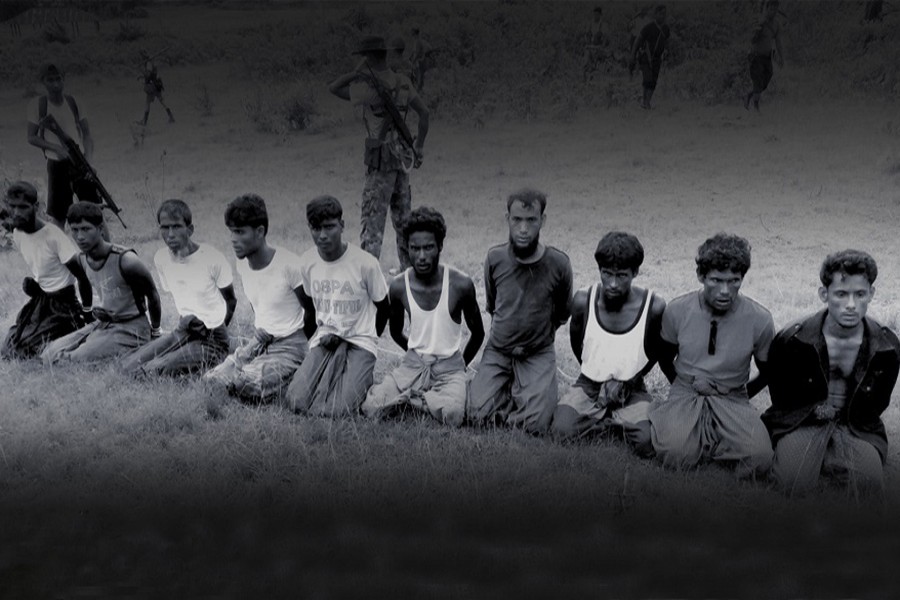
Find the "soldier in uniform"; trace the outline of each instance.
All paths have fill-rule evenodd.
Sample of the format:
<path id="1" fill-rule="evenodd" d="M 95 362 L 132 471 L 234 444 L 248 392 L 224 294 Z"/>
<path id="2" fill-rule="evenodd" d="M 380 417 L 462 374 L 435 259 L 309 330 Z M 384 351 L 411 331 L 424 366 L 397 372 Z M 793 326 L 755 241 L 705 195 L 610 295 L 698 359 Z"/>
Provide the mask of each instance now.
<path id="1" fill-rule="evenodd" d="M 150 107 L 154 100 L 158 100 L 160 104 L 165 110 L 168 116 L 169 123 L 174 123 L 175 119 L 171 110 L 164 102 L 162 94 L 164 87 L 161 79 L 158 74 L 156 66 L 145 51 L 141 51 L 141 74 L 137 79 L 143 79 L 144 85 L 144 90 L 146 97 L 143 118 L 136 122 L 142 126 L 146 126 L 149 115 Z"/>
<path id="2" fill-rule="evenodd" d="M 400 269 L 407 269 L 411 265 L 402 237 L 403 226 L 411 210 L 411 196 L 408 170 L 423 159 L 423 146 L 429 125 L 428 112 L 409 78 L 390 69 L 387 64 L 387 45 L 382 37 L 370 36 L 364 38 L 355 54 L 363 57 L 354 70 L 339 77 L 330 84 L 329 89 L 333 94 L 363 108 L 363 118 L 367 133 L 365 144 L 365 162 L 367 169 L 362 201 L 360 247 L 376 257 L 380 257 L 386 219 L 389 207 L 397 239 L 397 246 Z M 410 150 L 405 145 L 377 87 L 387 92 L 401 117 L 411 108 L 418 116 L 418 130 L 413 149 L 417 158 L 413 161 Z"/>

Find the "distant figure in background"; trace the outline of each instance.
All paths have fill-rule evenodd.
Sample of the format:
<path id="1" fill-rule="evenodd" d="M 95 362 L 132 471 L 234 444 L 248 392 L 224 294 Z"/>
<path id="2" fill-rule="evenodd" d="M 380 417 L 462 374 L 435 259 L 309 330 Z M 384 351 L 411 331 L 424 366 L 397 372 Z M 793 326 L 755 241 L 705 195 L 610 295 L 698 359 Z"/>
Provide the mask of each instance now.
<path id="1" fill-rule="evenodd" d="M 888 408 L 900 368 L 900 341 L 891 330 L 865 315 L 875 291 L 874 284 L 878 272 L 875 260 L 865 252 L 846 250 L 829 255 L 821 265 L 819 297 L 827 308 L 786 327 L 774 338 L 769 355 L 771 407 L 762 416 L 775 446 L 774 474 L 779 484 L 788 495 L 808 493 L 826 478 L 847 485 L 854 494 L 880 496 L 884 491 L 883 466 L 887 457 L 888 441 L 881 415 Z"/>
<path id="2" fill-rule="evenodd" d="M 161 79 L 158 74 L 157 68 L 153 61 L 145 50 L 141 50 L 140 54 L 141 60 L 141 74 L 137 78 L 143 80 L 143 87 L 145 94 L 145 107 L 143 117 L 138 123 L 144 127 L 147 123 L 149 115 L 150 107 L 154 100 L 158 100 L 160 104 L 165 110 L 168 116 L 168 123 L 174 123 L 175 121 L 173 114 L 169 107 L 165 104 L 162 94 L 164 87 Z"/>
<path id="3" fill-rule="evenodd" d="M 101 203 L 96 186 L 82 178 L 83 174 L 77 171 L 62 141 L 52 133 L 44 130 L 43 119 L 51 114 L 63 131 L 77 143 L 88 161 L 92 158 L 94 146 L 88 121 L 84 116 L 73 96 L 64 93 L 64 74 L 55 64 L 44 64 L 40 70 L 40 80 L 47 92 L 31 101 L 28 110 L 27 137 L 29 144 L 41 149 L 47 161 L 48 178 L 46 212 L 51 221 L 60 228 L 64 228 L 68 209 L 72 204 L 75 196 L 82 201 Z"/>
<path id="4" fill-rule="evenodd" d="M 748 56 L 750 76 L 752 83 L 752 89 L 744 98 L 744 108 L 749 110 L 751 103 L 758 112 L 761 93 L 766 90 L 773 75 L 773 53 L 779 66 L 783 68 L 784 64 L 780 33 L 780 26 L 777 19 L 779 4 L 778 0 L 766 0 L 764 7 L 764 15 L 754 30 L 751 39 L 751 47 Z"/>
<path id="5" fill-rule="evenodd" d="M 639 65 L 642 73 L 642 86 L 643 94 L 640 107 L 650 110 L 652 97 L 657 86 L 659 76 L 671 30 L 666 22 L 667 10 L 665 5 L 657 5 L 653 12 L 653 20 L 644 26 L 635 41 L 631 50 L 631 59 L 629 65 L 629 71 L 633 73 L 636 61 Z"/>
<path id="6" fill-rule="evenodd" d="M 105 225 L 101 208 L 96 204 L 80 202 L 69 207 L 67 219 L 73 237 L 81 252 L 79 260 L 92 286 L 96 302 L 92 312 L 95 321 L 70 334 L 49 343 L 41 355 L 46 365 L 64 361 L 85 363 L 118 358 L 160 335 L 161 306 L 157 289 L 148 268 L 137 256 L 134 250 L 110 243 L 102 236 Z"/>
<path id="7" fill-rule="evenodd" d="M 587 81 L 597 69 L 601 63 L 607 59 L 610 42 L 610 36 L 608 24 L 602 19 L 602 8 L 598 6 L 593 9 L 593 15 L 592 20 L 589 24 L 585 33 L 583 76 L 584 81 Z"/>
<path id="8" fill-rule="evenodd" d="M 172 294 L 180 320 L 173 331 L 143 346 L 123 359 L 122 371 L 137 375 L 161 375 L 174 376 L 202 372 L 222 362 L 229 353 L 229 337 L 227 327 L 234 313 L 237 303 L 233 285 L 232 268 L 222 253 L 211 245 L 194 242 L 191 238 L 194 232 L 191 209 L 183 200 L 171 199 L 162 203 L 157 214 L 160 235 L 166 246 L 158 250 L 154 259 L 161 287 Z"/>
<path id="9" fill-rule="evenodd" d="M 392 281 L 389 289 L 390 303 L 390 332 L 393 339 L 406 353 L 400 365 L 370 389 L 361 410 L 364 414 L 374 418 L 389 417 L 405 407 L 428 414 L 438 421 L 453 426 L 463 425 L 467 397 L 465 368 L 475 357 L 484 339 L 484 330 L 473 280 L 467 275 L 439 261 L 447 228 L 441 213 L 427 207 L 419 207 L 413 211 L 404 230 L 413 266 Z M 463 319 L 470 332 L 470 337 L 464 349 L 460 348 Z M 404 323 L 408 314 L 409 335 L 404 334 Z"/>
<path id="10" fill-rule="evenodd" d="M 78 250 L 61 229 L 37 217 L 37 191 L 29 182 L 20 181 L 12 184 L 5 193 L 4 210 L 7 214 L 2 225 L 11 228 L 13 243 L 20 252 L 31 274 L 23 280 L 23 290 L 30 299 L 19 312 L 0 349 L 0 359 L 20 359 L 36 357 L 43 351 L 48 343 L 77 330 L 92 319 L 92 292 L 91 285 L 78 258 Z M 76 283 L 82 303 L 76 299 Z"/>
<path id="11" fill-rule="evenodd" d="M 416 88 L 417 92 L 421 92 L 424 86 L 425 75 L 428 70 L 433 67 L 433 50 L 431 45 L 421 37 L 419 27 L 412 27 L 411 32 L 413 40 L 411 51 L 409 59 L 414 68 L 414 76 L 412 80 Z"/>

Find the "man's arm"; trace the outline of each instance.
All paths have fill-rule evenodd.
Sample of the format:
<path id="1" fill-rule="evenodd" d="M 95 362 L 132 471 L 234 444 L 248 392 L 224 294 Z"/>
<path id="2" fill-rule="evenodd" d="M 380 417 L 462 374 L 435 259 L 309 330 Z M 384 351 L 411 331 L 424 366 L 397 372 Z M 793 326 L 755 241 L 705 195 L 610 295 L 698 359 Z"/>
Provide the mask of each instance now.
<path id="1" fill-rule="evenodd" d="M 496 293 L 496 287 L 492 277 L 490 261 L 490 255 L 489 253 L 484 262 L 484 277 L 486 296 L 486 304 L 485 308 L 487 313 L 493 317 L 494 312 Z"/>
<path id="2" fill-rule="evenodd" d="M 391 309 L 389 297 L 387 295 L 380 301 L 374 302 L 376 309 L 376 333 L 379 337 L 382 335 L 390 317 L 390 311 Z"/>
<path id="3" fill-rule="evenodd" d="M 302 285 L 293 290 L 304 310 L 304 322 L 303 329 L 308 341 L 311 340 L 317 330 L 316 313 L 315 305 L 311 297 L 306 294 Z"/>
<path id="4" fill-rule="evenodd" d="M 237 301 L 233 284 L 223 288 L 219 288 L 219 292 L 225 301 L 226 305 L 226 313 L 224 323 L 227 327 L 230 323 L 236 309 Z"/>
<path id="5" fill-rule="evenodd" d="M 663 340 L 661 336 L 662 320 L 665 309 L 666 303 L 661 297 L 653 295 L 647 322 L 645 350 L 650 361 L 646 368 L 639 375 L 645 376 L 655 364 L 659 364 L 661 370 L 670 382 L 674 379 L 674 354 L 669 348 L 668 353 L 663 346 Z"/>
<path id="6" fill-rule="evenodd" d="M 465 286 L 462 291 L 461 299 L 463 316 L 467 327 L 470 333 L 469 339 L 463 351 L 463 358 L 467 367 L 475 357 L 483 342 L 485 337 L 485 333 L 477 298 L 474 282 L 468 276 L 465 282 Z"/>
<path id="7" fill-rule="evenodd" d="M 161 314 L 161 303 L 157 289 L 149 270 L 139 258 L 131 252 L 127 252 L 121 256 L 121 266 L 123 277 L 131 288 L 135 297 L 145 297 L 147 302 L 147 307 L 151 328 L 151 337 L 158 337 L 160 332 Z"/>
<path id="8" fill-rule="evenodd" d="M 92 286 L 79 260 L 77 255 L 65 263 L 66 268 L 70 271 L 77 281 L 77 285 L 82 306 L 85 312 L 89 312 L 92 307 L 93 300 L 92 293 Z"/>
<path id="9" fill-rule="evenodd" d="M 334 95 L 344 100 L 351 101 L 349 90 L 350 85 L 362 76 L 361 70 L 366 63 L 366 59 L 364 57 L 357 65 L 355 69 L 340 76 L 329 84 L 329 91 Z"/>
<path id="10" fill-rule="evenodd" d="M 574 279 L 572 267 L 570 262 L 566 259 L 565 270 L 559 283 L 553 293 L 553 312 L 551 316 L 553 328 L 556 329 L 566 323 L 569 319 L 571 309 L 573 280 Z"/>
<path id="11" fill-rule="evenodd" d="M 675 381 L 676 375 L 674 364 L 674 360 L 678 353 L 678 345 L 673 343 L 668 342 L 660 338 L 658 352 L 658 365 L 670 384 Z"/>
<path id="12" fill-rule="evenodd" d="M 397 277 L 392 281 L 389 289 L 390 305 L 389 331 L 391 336 L 395 343 L 405 351 L 408 350 L 408 337 L 404 334 L 403 330 L 405 315 L 405 308 L 403 296 L 405 291 L 405 283 L 403 277 Z"/>
<path id="13" fill-rule="evenodd" d="M 38 135 L 39 129 L 39 125 L 28 121 L 27 128 L 27 139 L 29 144 L 41 149 L 57 153 L 61 157 L 70 158 L 66 148 L 60 144 L 51 143 Z"/>
<path id="14" fill-rule="evenodd" d="M 572 311 L 570 323 L 570 342 L 573 353 L 580 364 L 582 363 L 583 343 L 589 309 L 590 295 L 588 290 L 579 290 L 574 297 L 572 305 Z"/>
<path id="15" fill-rule="evenodd" d="M 429 113 L 420 97 L 416 96 L 409 101 L 409 106 L 418 116 L 418 128 L 417 135 L 415 139 L 415 149 L 420 158 L 423 158 L 423 145 L 429 129 Z"/>
<path id="16" fill-rule="evenodd" d="M 768 362 L 762 361 L 758 359 L 754 359 L 758 370 L 758 375 L 748 382 L 747 387 L 748 397 L 752 398 L 768 385 L 769 375 Z"/>

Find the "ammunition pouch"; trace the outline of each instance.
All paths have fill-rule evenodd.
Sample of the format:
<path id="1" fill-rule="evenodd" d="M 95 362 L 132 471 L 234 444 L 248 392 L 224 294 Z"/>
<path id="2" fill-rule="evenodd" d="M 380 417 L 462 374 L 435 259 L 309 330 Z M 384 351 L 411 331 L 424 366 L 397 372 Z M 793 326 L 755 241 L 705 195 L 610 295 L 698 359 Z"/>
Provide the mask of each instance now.
<path id="1" fill-rule="evenodd" d="M 364 163 L 368 168 L 369 171 L 387 171 L 398 170 L 402 168 L 401 162 L 398 156 L 391 148 L 391 143 L 377 139 L 367 138 L 365 141 L 365 148 Z"/>

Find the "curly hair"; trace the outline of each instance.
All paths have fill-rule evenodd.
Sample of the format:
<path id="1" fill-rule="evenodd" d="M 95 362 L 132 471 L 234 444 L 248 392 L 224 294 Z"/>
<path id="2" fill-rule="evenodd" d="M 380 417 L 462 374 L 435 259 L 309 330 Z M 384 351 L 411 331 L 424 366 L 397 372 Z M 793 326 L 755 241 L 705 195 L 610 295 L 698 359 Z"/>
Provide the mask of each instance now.
<path id="1" fill-rule="evenodd" d="M 403 228 L 403 239 L 407 244 L 412 234 L 418 232 L 428 232 L 434 235 L 438 248 L 442 249 L 447 230 L 445 221 L 442 215 L 433 208 L 422 206 L 412 211 Z"/>
<path id="2" fill-rule="evenodd" d="M 598 268 L 629 269 L 636 274 L 644 259 L 644 250 L 638 239 L 632 234 L 619 231 L 612 231 L 604 235 L 599 242 L 594 255 Z"/>
<path id="3" fill-rule="evenodd" d="M 38 196 L 36 188 L 29 182 L 20 180 L 12 183 L 6 192 L 5 199 L 22 199 L 34 204 L 38 202 Z"/>
<path id="4" fill-rule="evenodd" d="M 268 234 L 268 216 L 265 202 L 260 196 L 250 193 L 238 197 L 231 201 L 226 207 L 224 215 L 225 223 L 227 227 L 240 227 L 247 226 L 254 228 L 262 226 L 264 229 L 264 233 Z"/>
<path id="5" fill-rule="evenodd" d="M 72 224 L 83 222 L 89 223 L 97 227 L 103 226 L 104 220 L 101 205 L 93 202 L 76 202 L 68 208 L 66 219 L 67 223 Z"/>
<path id="6" fill-rule="evenodd" d="M 820 280 L 826 288 L 834 281 L 834 274 L 840 273 L 846 276 L 857 275 L 865 275 L 870 285 L 875 282 L 878 272 L 876 262 L 872 256 L 863 251 L 848 249 L 830 254 L 825 259 L 820 270 Z"/>
<path id="7" fill-rule="evenodd" d="M 745 238 L 733 234 L 719 233 L 704 242 L 698 249 L 698 254 L 695 260 L 697 267 L 697 275 L 704 276 L 712 270 L 739 272 L 743 278 L 751 266 L 751 246 Z"/>
<path id="8" fill-rule="evenodd" d="M 508 212 L 514 202 L 519 202 L 529 209 L 536 203 L 539 205 L 541 215 L 545 212 L 547 201 L 546 195 L 542 192 L 532 188 L 523 188 L 509 195 L 507 202 L 507 210 Z"/>

